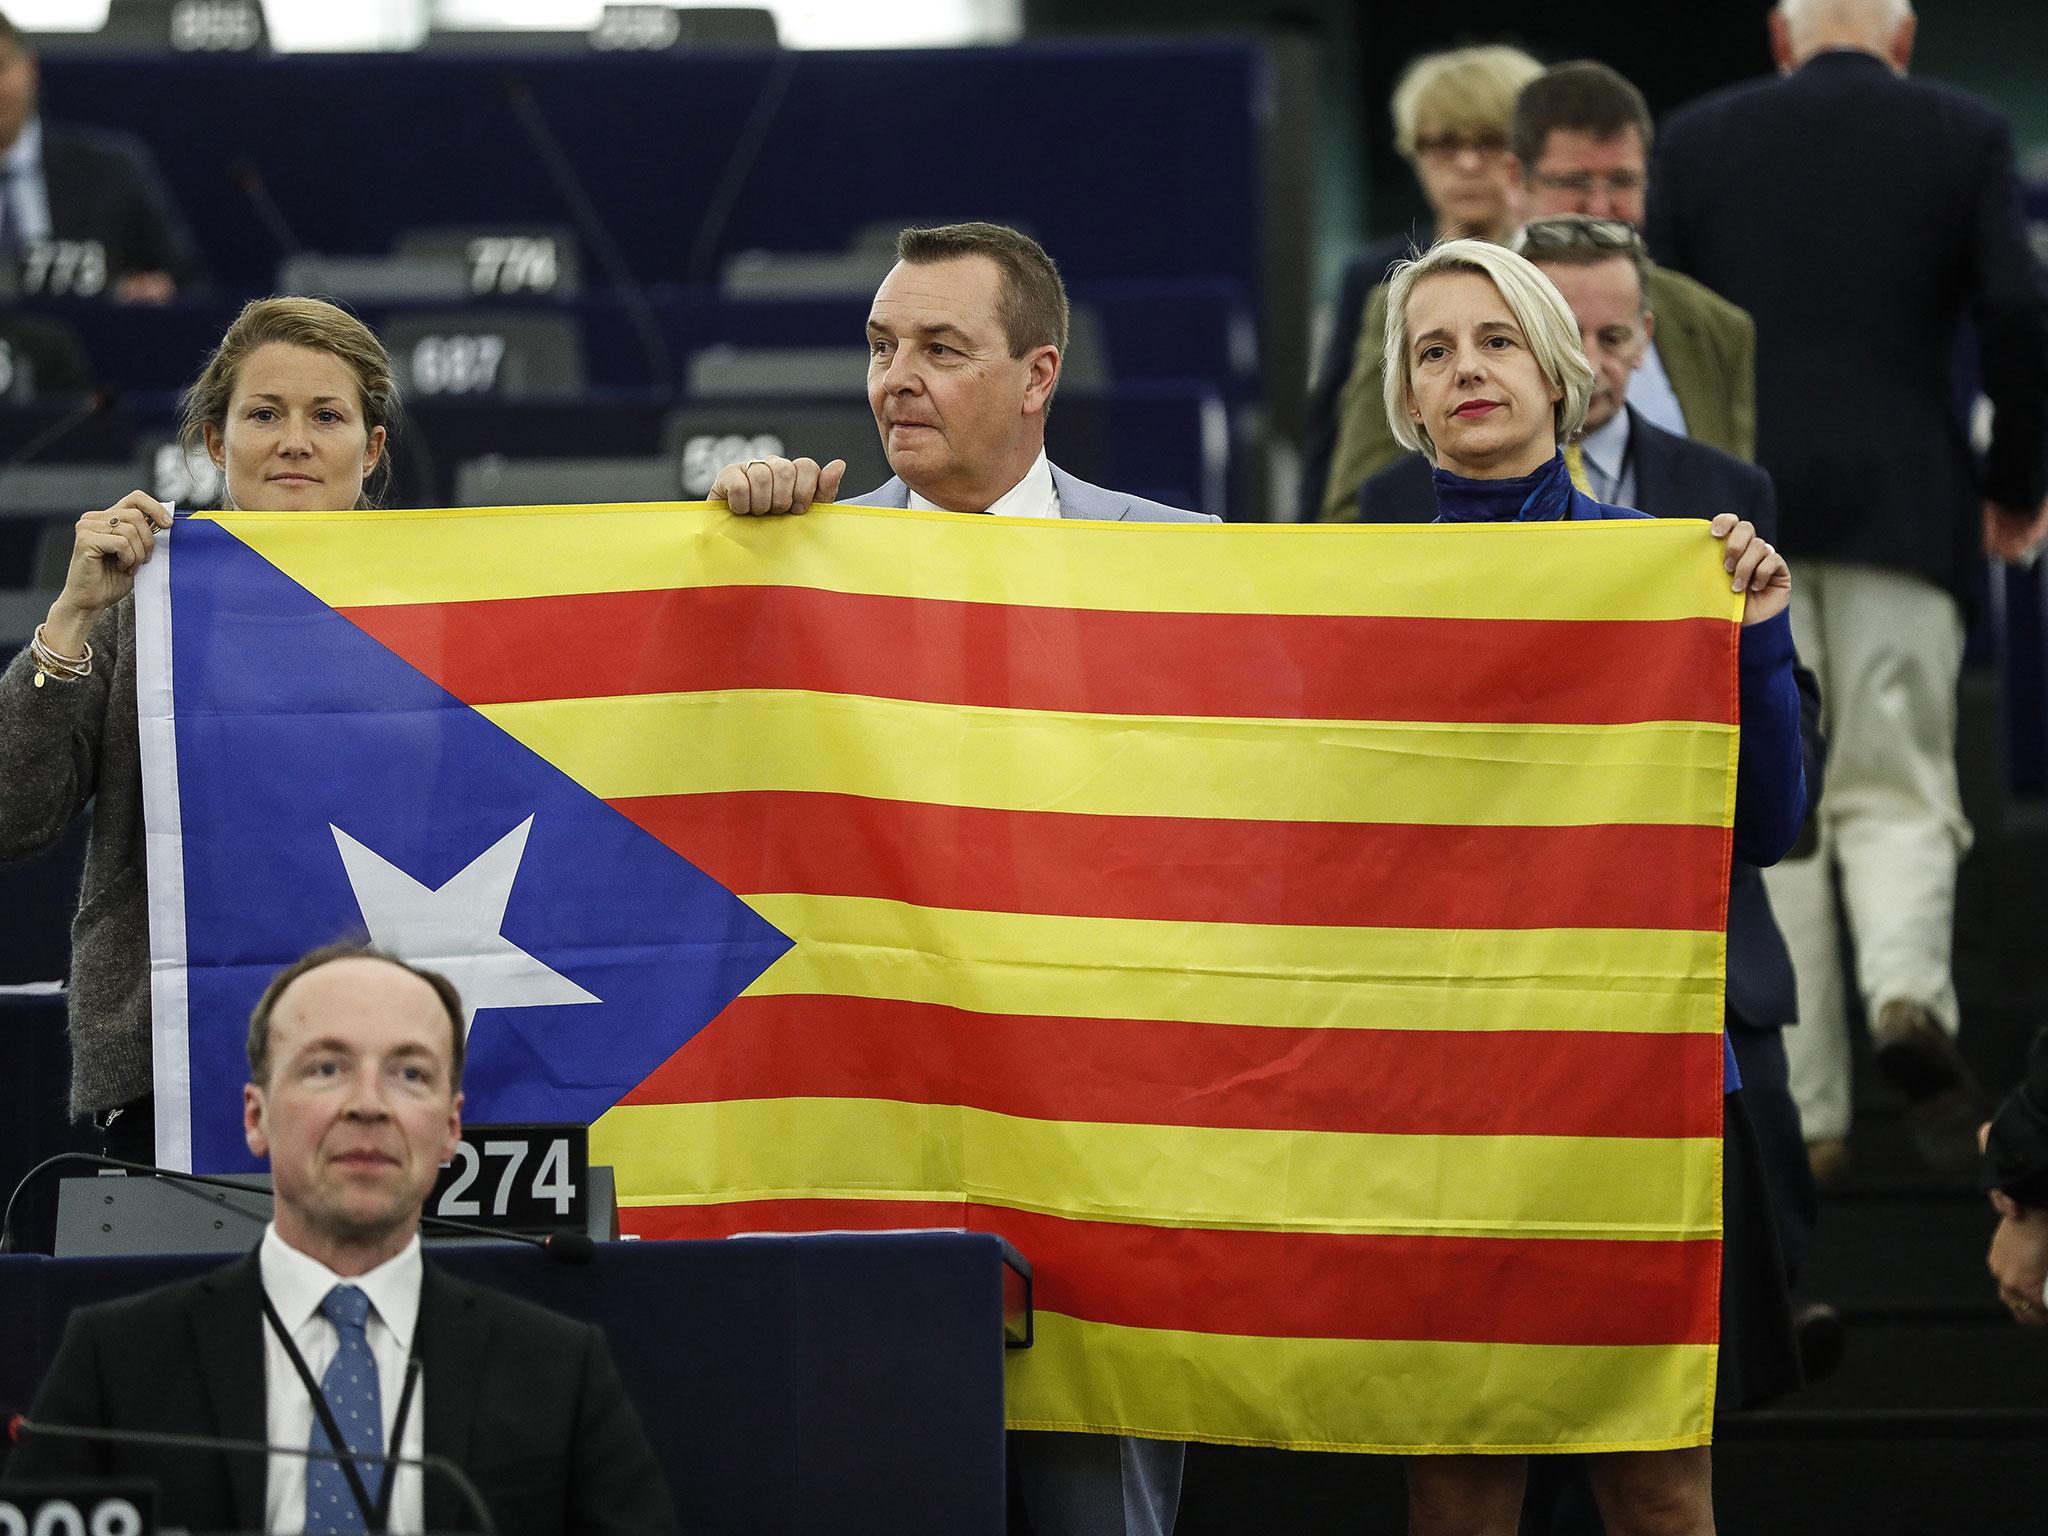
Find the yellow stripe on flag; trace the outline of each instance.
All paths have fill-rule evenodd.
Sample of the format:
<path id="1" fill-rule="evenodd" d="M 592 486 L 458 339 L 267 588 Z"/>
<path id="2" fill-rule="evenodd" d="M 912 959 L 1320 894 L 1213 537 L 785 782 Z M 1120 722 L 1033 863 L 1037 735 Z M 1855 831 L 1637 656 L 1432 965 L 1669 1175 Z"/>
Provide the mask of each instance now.
<path id="1" fill-rule="evenodd" d="M 762 790 L 822 791 L 932 804 L 1121 815 L 1449 825 L 1720 824 L 1731 726 L 1680 722 L 1607 725 L 1392 724 L 1296 719 L 1191 719 L 1011 710 L 776 689 L 556 700 L 480 706 L 480 713 L 601 798 Z"/>
<path id="2" fill-rule="evenodd" d="M 1660 620 L 1699 617 L 1736 620 L 1741 606 L 1712 562 L 1697 558 L 1710 536 L 1699 522 L 1634 520 L 1598 523 L 1482 525 L 1447 531 L 1423 526 L 1213 525 L 993 519 L 965 540 L 953 515 L 842 507 L 795 518 L 734 517 L 718 505 L 679 503 L 589 507 L 217 515 L 222 524 L 326 602 L 342 608 L 719 585 L 790 585 L 879 595 L 1130 611 L 1339 614 L 1471 618 Z M 1574 565 L 1596 572 L 1598 598 L 1581 582 L 1558 582 L 1557 540 L 1568 540 Z"/>
<path id="3" fill-rule="evenodd" d="M 1509 1452 L 1655 1450 L 1709 1443 L 1716 1353 L 1714 1345 L 1580 1346 L 1395 1340 L 1283 1339 L 1148 1330 L 1088 1322 L 1041 1310 L 1035 1314 L 1035 1343 L 1007 1360 L 1007 1415 L 1012 1428 L 1105 1428 L 1139 1422 L 1170 1438 L 1269 1445 L 1273 1422 L 1299 1428 L 1295 1448 L 1397 1453 L 1443 1447 Z M 1404 1438 L 1360 1442 L 1355 1428 L 1366 1423 L 1400 1430 Z"/>
<path id="4" fill-rule="evenodd" d="M 879 899 L 781 894 L 749 897 L 749 904 L 796 941 L 794 947 L 751 986 L 746 995 L 843 995 L 930 1003 L 987 1013 L 1311 1027 L 1449 1030 L 1546 1030 L 1717 1033 L 1724 1027 L 1718 965 L 1722 934 L 1684 930 L 1444 930 L 1252 925 L 995 913 L 919 907 Z"/>
<path id="5" fill-rule="evenodd" d="M 858 1194 L 871 1198 L 930 1200 L 949 1190 L 977 1203 L 1087 1218 L 1257 1230 L 1631 1239 L 1710 1237 L 1718 1233 L 1718 1139 L 1391 1135 L 1032 1120 L 963 1107 L 858 1099 L 777 1099 L 615 1107 L 601 1119 L 603 1145 L 619 1170 L 621 1202 L 679 1205 Z"/>

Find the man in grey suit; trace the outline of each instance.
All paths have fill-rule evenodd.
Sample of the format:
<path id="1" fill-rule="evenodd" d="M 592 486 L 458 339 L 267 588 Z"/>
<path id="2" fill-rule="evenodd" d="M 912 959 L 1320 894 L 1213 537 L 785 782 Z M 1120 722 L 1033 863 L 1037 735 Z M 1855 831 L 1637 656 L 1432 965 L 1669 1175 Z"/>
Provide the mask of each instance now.
<path id="1" fill-rule="evenodd" d="M 1056 266 L 1033 239 L 1001 225 L 970 223 L 901 232 L 897 262 L 878 289 L 868 321 L 868 396 L 894 476 L 880 488 L 850 499 L 856 504 L 1025 517 L 1191 522 L 1215 519 L 1092 485 L 1058 469 L 1045 455 L 1045 424 L 1067 342 L 1068 304 Z M 1013 1436 L 1017 1481 L 1038 1536 L 1168 1536 L 1178 1510 L 1184 1453 L 1180 1442 L 1053 1432 L 1018 1432 Z M 845 461 L 772 458 L 725 466 L 709 492 L 739 514 L 788 513 L 837 499 Z"/>
<path id="2" fill-rule="evenodd" d="M 1207 521 L 1215 519 L 1088 484 L 1050 464 L 1045 452 L 1045 425 L 1067 343 L 1068 303 L 1056 266 L 1034 240 L 1002 225 L 971 223 L 901 232 L 897 262 L 878 289 L 867 325 L 869 350 L 868 395 L 893 477 L 880 488 L 850 499 L 854 504 L 1018 516 L 1059 516 L 1092 520 Z M 814 502 L 837 501 L 845 461 L 771 458 L 725 466 L 708 494 L 740 513 L 802 512 Z"/>

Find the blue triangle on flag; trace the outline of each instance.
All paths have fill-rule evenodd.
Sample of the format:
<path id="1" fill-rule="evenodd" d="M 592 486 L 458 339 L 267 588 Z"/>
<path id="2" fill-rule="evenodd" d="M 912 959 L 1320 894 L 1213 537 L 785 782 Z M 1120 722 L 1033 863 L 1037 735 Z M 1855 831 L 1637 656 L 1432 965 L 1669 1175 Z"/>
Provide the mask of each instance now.
<path id="1" fill-rule="evenodd" d="M 469 1121 L 593 1121 L 645 1078 L 792 946 L 792 941 L 732 893 L 369 636 L 216 524 L 180 523 L 171 568 L 178 786 L 182 833 L 194 1168 L 249 1168 L 240 1115 L 247 1019 L 270 976 L 307 949 L 367 930 L 335 830 L 434 891 L 531 818 L 501 927 L 502 937 L 599 1000 L 479 1010 L 469 1036 L 464 1086 Z"/>

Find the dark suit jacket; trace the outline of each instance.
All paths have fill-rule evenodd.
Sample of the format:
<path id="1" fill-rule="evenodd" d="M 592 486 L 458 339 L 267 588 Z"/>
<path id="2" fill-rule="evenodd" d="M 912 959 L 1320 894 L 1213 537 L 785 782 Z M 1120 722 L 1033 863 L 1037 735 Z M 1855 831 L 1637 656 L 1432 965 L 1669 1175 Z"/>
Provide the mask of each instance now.
<path id="1" fill-rule="evenodd" d="M 1635 461 L 1638 509 L 1659 517 L 1706 518 L 1731 511 L 1756 525 L 1763 537 L 1775 543 L 1778 521 L 1769 476 L 1720 450 L 1663 431 L 1631 413 L 1632 450 Z M 1726 998 L 1729 1019 L 1740 1027 L 1771 1028 L 1797 1020 L 1793 965 L 1757 867 L 1739 859 L 1731 863 Z M 1358 500 L 1360 520 L 1368 522 L 1431 522 L 1438 513 L 1429 463 L 1420 454 L 1409 454 L 1362 485 Z M 1820 795 L 1825 748 L 1820 726 L 1820 696 L 1816 679 L 1808 669 L 1795 663 L 1809 818 Z"/>
<path id="2" fill-rule="evenodd" d="M 1982 378 L 1997 415 L 1980 491 L 2017 510 L 2040 505 L 2048 447 L 2048 319 L 2022 222 L 2009 127 L 1994 109 L 1957 89 L 1898 77 L 1878 58 L 1855 52 L 1827 52 L 1784 78 L 1734 87 L 1675 113 L 1658 135 L 1646 232 L 1656 259 L 1691 274 L 1751 313 L 1757 326 L 1757 461 L 1771 473 L 1784 513 L 1784 547 L 1790 554 L 1892 567 L 1962 593 L 1976 564 L 1980 483 L 1954 397 L 1949 358 L 1960 320 L 1974 311 L 1982 332 Z"/>
<path id="3" fill-rule="evenodd" d="M 49 202 L 53 237 L 62 240 L 97 241 L 106 248 L 110 279 L 141 271 L 166 271 L 182 288 L 198 275 L 194 244 L 154 166 L 146 146 L 126 136 L 45 122 L 43 126 L 42 169 Z"/>
<path id="4" fill-rule="evenodd" d="M 636 1536 L 676 1530 L 672 1501 L 599 1329 L 445 1275 L 429 1261 L 423 1277 L 415 1346 L 423 1364 L 424 1449 L 455 1461 L 478 1485 L 501 1533 L 571 1533 Z M 255 1253 L 208 1275 L 75 1312 L 29 1417 L 70 1425 L 265 1439 L 266 1426 L 260 1277 Z M 161 1518 L 196 1531 L 264 1529 L 266 1460 L 263 1456 L 100 1445 L 24 1435 L 7 1469 L 10 1477 L 114 1476 L 152 1478 L 161 1488 Z M 429 1471 L 424 1480 L 424 1515 L 429 1531 L 475 1529 L 447 1480 Z"/>

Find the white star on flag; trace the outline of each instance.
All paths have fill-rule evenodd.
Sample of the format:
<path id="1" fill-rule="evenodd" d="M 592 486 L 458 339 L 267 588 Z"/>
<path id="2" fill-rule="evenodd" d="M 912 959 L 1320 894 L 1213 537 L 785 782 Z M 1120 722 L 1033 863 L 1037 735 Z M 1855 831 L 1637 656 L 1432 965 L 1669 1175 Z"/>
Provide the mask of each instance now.
<path id="1" fill-rule="evenodd" d="M 500 931 L 533 820 L 530 816 L 437 889 L 430 889 L 334 825 L 329 824 L 372 942 L 407 961 L 442 972 L 456 987 L 464 1003 L 466 1031 L 480 1008 L 510 1008 L 596 1002 L 601 1000 L 504 937 Z"/>

